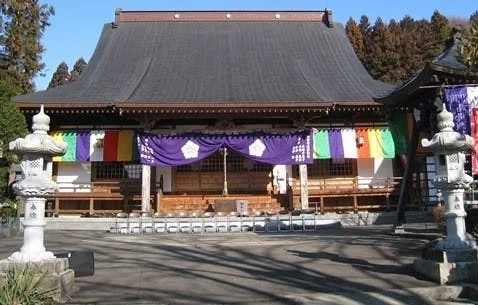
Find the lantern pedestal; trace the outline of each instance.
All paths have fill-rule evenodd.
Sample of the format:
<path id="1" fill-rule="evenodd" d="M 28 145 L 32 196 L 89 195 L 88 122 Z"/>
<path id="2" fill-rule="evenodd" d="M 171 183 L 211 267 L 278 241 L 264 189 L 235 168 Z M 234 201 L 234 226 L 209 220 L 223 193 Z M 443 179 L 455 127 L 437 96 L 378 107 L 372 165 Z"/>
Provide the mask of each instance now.
<path id="1" fill-rule="evenodd" d="M 459 282 L 478 282 L 478 250 L 473 248 L 454 250 L 440 250 L 436 248 L 436 244 L 440 241 L 436 240 L 428 245 L 423 252 L 422 259 L 415 260 L 413 266 L 414 270 L 432 280 L 442 285 L 451 284 Z"/>

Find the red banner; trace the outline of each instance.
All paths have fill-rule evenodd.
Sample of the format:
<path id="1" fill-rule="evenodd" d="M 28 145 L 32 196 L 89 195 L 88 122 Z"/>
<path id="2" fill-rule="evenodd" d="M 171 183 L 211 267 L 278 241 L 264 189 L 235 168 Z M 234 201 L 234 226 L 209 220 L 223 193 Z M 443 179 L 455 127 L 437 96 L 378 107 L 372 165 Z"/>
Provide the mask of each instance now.
<path id="1" fill-rule="evenodd" d="M 473 108 L 472 110 L 471 131 L 471 135 L 474 140 L 474 144 L 472 152 L 472 174 L 478 174 L 478 160 L 477 156 L 478 148 L 478 108 Z"/>

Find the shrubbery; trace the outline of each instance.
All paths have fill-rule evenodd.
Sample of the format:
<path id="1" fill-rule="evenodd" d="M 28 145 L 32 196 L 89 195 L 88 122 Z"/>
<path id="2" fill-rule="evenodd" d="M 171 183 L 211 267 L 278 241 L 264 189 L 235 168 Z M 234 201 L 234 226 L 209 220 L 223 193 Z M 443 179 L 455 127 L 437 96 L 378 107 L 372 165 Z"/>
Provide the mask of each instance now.
<path id="1" fill-rule="evenodd" d="M 13 265 L 7 272 L 4 277 L 0 279 L 0 305 L 53 305 L 58 303 L 54 300 L 58 295 L 58 289 L 45 287 L 47 283 L 46 278 L 47 274 L 39 271 L 36 267 L 30 265 L 22 266 Z"/>

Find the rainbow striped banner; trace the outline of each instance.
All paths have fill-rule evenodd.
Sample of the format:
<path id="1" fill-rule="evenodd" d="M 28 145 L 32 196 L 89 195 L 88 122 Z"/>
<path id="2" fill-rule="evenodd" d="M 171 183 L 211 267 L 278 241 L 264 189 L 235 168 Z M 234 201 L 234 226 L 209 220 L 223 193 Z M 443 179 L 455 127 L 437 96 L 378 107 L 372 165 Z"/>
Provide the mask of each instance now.
<path id="1" fill-rule="evenodd" d="M 396 153 L 394 141 L 392 134 L 389 128 L 373 128 L 361 129 L 346 128 L 342 129 L 332 129 L 314 130 L 314 159 L 365 158 L 394 158 Z"/>
<path id="2" fill-rule="evenodd" d="M 103 130 L 81 131 L 64 130 L 60 131 L 52 132 L 51 135 L 56 141 L 68 143 L 67 152 L 62 156 L 54 157 L 53 161 L 62 162 L 77 162 L 100 161 L 126 161 L 139 160 L 139 156 L 136 143 L 135 134 L 134 130 Z"/>
<path id="3" fill-rule="evenodd" d="M 81 162 L 85 162 L 89 160 L 90 135 L 89 131 L 57 131 L 52 133 L 52 137 L 58 142 L 63 142 L 67 143 L 67 149 L 66 153 L 62 156 L 53 157 L 53 161 L 67 161 L 74 162 L 76 161 Z"/>

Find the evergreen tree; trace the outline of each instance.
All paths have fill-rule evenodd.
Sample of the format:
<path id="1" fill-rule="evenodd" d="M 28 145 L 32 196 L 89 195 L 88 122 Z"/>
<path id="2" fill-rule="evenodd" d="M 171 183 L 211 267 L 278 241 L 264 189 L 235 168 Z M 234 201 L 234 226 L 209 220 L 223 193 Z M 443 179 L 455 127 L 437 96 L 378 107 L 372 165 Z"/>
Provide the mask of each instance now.
<path id="1" fill-rule="evenodd" d="M 41 56 L 44 50 L 40 40 L 47 26 L 49 26 L 49 17 L 54 14 L 53 8 L 45 4 L 40 5 L 39 0 L 0 0 L 0 18 L 1 22 L 0 31 L 0 52 L 3 56 L 5 61 L 5 67 L 0 70 L 0 79 L 4 80 L 10 88 L 14 89 L 15 93 L 26 93 L 34 91 L 33 77 L 43 69 L 44 65 L 41 61 Z"/>
<path id="2" fill-rule="evenodd" d="M 414 34 L 414 38 L 417 43 L 416 49 L 417 49 L 418 54 L 416 65 L 411 71 L 414 74 L 425 65 L 425 63 L 431 61 L 439 54 L 443 51 L 445 47 L 446 39 L 442 39 L 440 33 L 434 31 L 434 27 L 430 22 L 425 19 L 416 21 L 416 31 Z M 440 30 L 438 27 L 436 30 Z"/>
<path id="3" fill-rule="evenodd" d="M 440 11 L 435 10 L 431 18 L 430 23 L 431 28 L 432 36 L 434 40 L 433 51 L 434 55 L 433 56 L 443 51 L 452 44 L 453 38 L 451 33 L 452 31 L 447 18 L 443 15 L 438 12 Z"/>
<path id="4" fill-rule="evenodd" d="M 361 30 L 358 26 L 356 22 L 351 18 L 347 21 L 345 28 L 345 30 L 349 40 L 351 43 L 355 52 L 362 63 L 365 61 L 365 55 L 364 38 Z"/>
<path id="5" fill-rule="evenodd" d="M 402 50 L 406 36 L 401 27 L 399 23 L 393 18 L 388 25 L 392 39 L 392 47 L 394 51 L 394 61 L 390 68 L 391 68 L 390 75 L 391 75 L 391 79 L 393 83 L 398 83 L 402 82 L 408 78 L 408 76 L 403 66 L 402 62 L 403 58 L 401 57 Z"/>
<path id="6" fill-rule="evenodd" d="M 48 89 L 52 88 L 68 83 L 70 80 L 70 75 L 68 66 L 65 62 L 61 62 L 52 76 L 52 78 L 49 84 Z"/>
<path id="7" fill-rule="evenodd" d="M 369 36 L 369 43 L 370 43 L 366 57 L 365 63 L 369 73 L 375 78 L 387 82 L 396 82 L 396 77 L 394 74 L 394 67 L 399 59 L 399 55 L 396 52 L 392 35 L 387 25 L 383 22 L 381 18 L 378 18 L 375 23 Z"/>
<path id="8" fill-rule="evenodd" d="M 11 97 L 16 94 L 15 89 L 10 88 L 6 83 L 0 80 L 0 140 L 2 143 L 2 148 L 3 156 L 6 157 L 7 162 L 6 166 L 0 166 L 0 198 L 6 197 L 8 192 L 9 172 L 9 164 L 17 161 L 16 156 L 7 150 L 9 142 L 14 140 L 19 137 L 24 137 L 27 132 L 27 126 L 26 121 L 23 115 L 15 105 L 11 101 Z"/>
<path id="9" fill-rule="evenodd" d="M 469 67 L 474 69 L 478 69 L 478 18 L 473 18 L 471 26 L 469 32 L 465 34 L 462 48 L 461 49 L 461 54 L 463 62 Z"/>
<path id="10" fill-rule="evenodd" d="M 478 22 L 478 10 L 476 11 L 471 15 L 469 19 L 472 24 L 475 22 Z"/>
<path id="11" fill-rule="evenodd" d="M 418 23 L 414 19 L 407 15 L 399 22 L 402 31 L 405 35 L 401 45 L 400 52 L 400 59 L 401 65 L 405 72 L 406 78 L 409 78 L 421 69 L 423 66 L 422 56 L 420 54 L 421 43 L 419 34 Z"/>
<path id="12" fill-rule="evenodd" d="M 87 64 L 85 60 L 81 57 L 82 58 L 78 59 L 74 65 L 73 69 L 70 73 L 70 81 L 76 81 L 82 73 Z"/>

